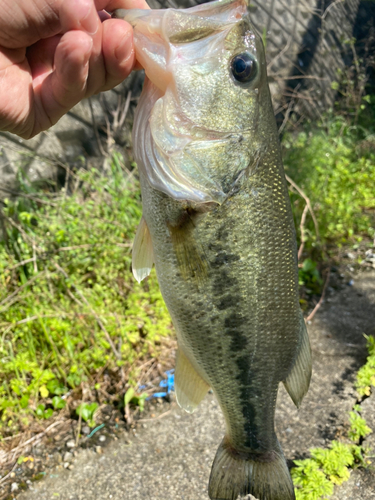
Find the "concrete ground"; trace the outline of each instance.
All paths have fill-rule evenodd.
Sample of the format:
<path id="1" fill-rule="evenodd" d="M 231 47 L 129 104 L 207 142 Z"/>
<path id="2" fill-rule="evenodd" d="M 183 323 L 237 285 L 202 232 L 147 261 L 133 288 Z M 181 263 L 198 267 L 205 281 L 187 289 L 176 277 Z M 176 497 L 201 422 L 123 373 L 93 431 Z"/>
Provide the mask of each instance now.
<path id="1" fill-rule="evenodd" d="M 90 450 L 82 450 L 74 460 L 72 470 L 65 470 L 62 466 L 53 471 L 43 480 L 33 485 L 32 489 L 18 496 L 18 500 L 103 500 L 107 499 L 118 500 L 208 500 L 207 485 L 213 459 L 224 432 L 223 418 L 213 395 L 208 394 L 194 415 L 187 415 L 173 403 L 164 405 L 163 410 L 166 414 L 144 420 L 136 430 L 113 442 L 100 453 Z M 336 290 L 329 288 L 327 299 L 310 324 L 309 329 L 314 359 L 314 371 L 310 389 L 299 411 L 294 408 L 285 390 L 281 386 L 278 400 L 277 419 L 277 432 L 286 456 L 290 460 L 307 456 L 310 447 L 325 446 L 343 433 L 348 422 L 348 413 L 356 402 L 356 394 L 353 387 L 354 376 L 359 367 L 365 362 L 366 354 L 364 334 L 375 334 L 375 271 L 367 271 L 356 277 L 349 286 L 341 276 L 341 284 Z M 336 488 L 333 500 L 369 500 L 375 498 L 375 468 L 353 471 L 349 481 Z M 375 394 L 363 402 L 363 415 L 375 431 Z M 375 450 L 375 441 L 373 433 L 365 442 Z"/>

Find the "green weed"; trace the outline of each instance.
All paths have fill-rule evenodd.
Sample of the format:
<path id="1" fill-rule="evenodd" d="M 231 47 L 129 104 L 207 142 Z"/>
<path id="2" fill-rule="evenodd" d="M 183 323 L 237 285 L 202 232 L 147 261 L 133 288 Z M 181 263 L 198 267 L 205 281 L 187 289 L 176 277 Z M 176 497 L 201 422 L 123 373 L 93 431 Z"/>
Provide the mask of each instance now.
<path id="1" fill-rule="evenodd" d="M 328 119 L 317 128 L 307 125 L 304 130 L 296 135 L 288 133 L 283 138 L 284 162 L 286 172 L 303 191 L 310 201 L 318 223 L 320 236 L 317 233 L 317 229 L 310 215 L 307 214 L 302 236 L 299 230 L 299 239 L 303 239 L 307 250 L 333 243 L 338 247 L 351 242 L 357 242 L 367 237 L 373 238 L 375 233 L 375 138 L 373 129 L 365 129 L 359 124 L 354 124 L 344 117 L 338 115 Z M 296 190 L 292 190 L 291 197 L 292 205 L 297 228 L 299 227 L 305 208 L 305 201 Z"/>
<path id="2" fill-rule="evenodd" d="M 373 336 L 366 337 L 367 339 L 367 346 L 369 355 L 365 364 L 363 367 L 361 367 L 357 374 L 355 386 L 360 396 L 369 396 L 373 387 L 375 387 L 375 337 Z"/>
<path id="3" fill-rule="evenodd" d="M 340 485 L 349 479 L 351 469 L 356 466 L 366 466 L 366 462 L 363 456 L 363 448 L 359 445 L 353 443 L 349 444 L 336 441 L 332 441 L 329 449 L 317 448 L 310 449 L 311 458 L 307 459 L 294 461 L 295 466 L 291 471 L 292 478 L 295 486 L 296 500 L 321 500 L 329 498 L 333 493 L 334 489 L 334 485 Z M 352 421 L 351 435 L 357 435 L 354 429 L 358 423 Z M 366 433 L 371 432 L 367 426 Z"/>
<path id="4" fill-rule="evenodd" d="M 299 285 L 304 287 L 308 293 L 319 293 L 323 281 L 318 270 L 316 261 L 315 263 L 311 258 L 306 258 L 299 269 Z"/>
<path id="5" fill-rule="evenodd" d="M 92 427 L 96 426 L 95 425 L 94 415 L 99 405 L 95 402 L 91 403 L 82 403 L 76 410 L 76 414 L 79 416 Z"/>
<path id="6" fill-rule="evenodd" d="M 295 465 L 291 471 L 292 478 L 295 486 L 296 500 L 326 500 L 334 493 L 334 485 L 340 485 L 349 479 L 351 469 L 361 466 L 366 467 L 368 463 L 364 455 L 365 451 L 360 441 L 373 431 L 367 425 L 365 419 L 360 416 L 361 409 L 360 405 L 355 405 L 353 411 L 349 412 L 349 416 L 350 428 L 348 432 L 349 443 L 336 441 L 332 441 L 328 449 L 318 448 L 314 448 L 310 450 L 311 458 L 293 461 Z M 370 354 L 370 357 L 375 345 L 374 338 L 368 343 Z"/>
<path id="7" fill-rule="evenodd" d="M 94 390 L 105 371 L 115 379 L 121 371 L 125 374 L 127 383 L 135 385 L 141 360 L 159 356 L 164 338 L 171 335 L 171 322 L 154 274 L 141 286 L 136 283 L 131 274 L 131 246 L 137 225 L 141 216 L 140 191 L 138 183 L 124 168 L 120 157 L 115 155 L 111 163 L 111 173 L 103 175 L 96 171 L 81 172 L 75 180 L 80 189 L 68 196 L 63 192 L 53 197 L 39 193 L 37 201 L 33 197 L 14 201 L 6 200 L 3 210 L 6 232 L 4 241 L 0 243 L 0 436 L 14 433 L 36 415 L 40 418 L 48 418 L 65 407 L 64 395 L 84 383 Z"/>
<path id="8" fill-rule="evenodd" d="M 138 406 L 140 411 L 144 411 L 145 400 L 147 399 L 148 395 L 147 393 L 143 393 L 139 394 L 135 391 L 135 389 L 131 387 L 127 391 L 124 396 L 124 404 L 125 406 L 131 403 L 136 406 Z"/>
<path id="9" fill-rule="evenodd" d="M 350 429 L 348 433 L 348 437 L 354 442 L 358 442 L 362 439 L 369 435 L 372 431 L 367 425 L 366 420 L 360 416 L 361 409 L 360 405 L 355 405 L 354 409 L 349 413 Z"/>

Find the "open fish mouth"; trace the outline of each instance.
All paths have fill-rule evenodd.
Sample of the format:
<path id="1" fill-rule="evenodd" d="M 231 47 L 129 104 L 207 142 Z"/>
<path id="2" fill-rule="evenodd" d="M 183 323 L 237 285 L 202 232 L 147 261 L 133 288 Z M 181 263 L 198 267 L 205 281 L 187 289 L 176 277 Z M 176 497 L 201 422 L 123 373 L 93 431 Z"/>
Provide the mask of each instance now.
<path id="1" fill-rule="evenodd" d="M 185 200 L 192 203 L 223 203 L 233 191 L 238 180 L 252 172 L 263 149 L 257 136 L 257 106 L 253 106 L 255 116 L 245 117 L 246 123 L 238 121 L 239 110 L 234 110 L 232 116 L 222 118 L 219 112 L 208 113 L 220 102 L 225 106 L 222 95 L 226 94 L 229 106 L 233 93 L 237 99 L 245 92 L 247 100 L 257 101 L 259 94 L 258 87 L 265 82 L 265 68 L 257 68 L 258 53 L 263 51 L 256 38 L 248 14 L 248 2 L 244 0 L 220 0 L 188 9 L 146 10 L 117 10 L 114 15 L 127 21 L 133 26 L 136 57 L 145 70 L 147 79 L 138 109 L 142 116 L 135 120 L 134 145 L 142 161 L 139 167 L 154 188 L 177 200 Z M 247 63 L 241 58 L 245 46 L 254 62 L 253 66 L 258 73 L 247 83 L 238 83 L 231 71 L 234 57 L 238 57 L 240 66 Z M 250 154 L 247 145 L 250 139 L 255 146 Z M 231 165 L 237 165 L 224 171 L 223 164 Z M 241 36 L 234 36 L 232 32 L 242 30 Z M 225 87 L 221 86 L 225 73 Z"/>
<path id="2" fill-rule="evenodd" d="M 165 91 L 169 82 L 171 82 L 172 76 L 169 66 L 171 44 L 177 45 L 189 43 L 204 39 L 227 29 L 239 20 L 246 14 L 248 6 L 247 0 L 219 0 L 188 9 L 144 10 L 140 9 L 130 10 L 119 9 L 114 12 L 113 17 L 124 19 L 132 25 L 135 31 L 136 58 L 145 69 L 147 77 L 159 88 Z M 199 58 L 199 53 L 194 56 Z"/>

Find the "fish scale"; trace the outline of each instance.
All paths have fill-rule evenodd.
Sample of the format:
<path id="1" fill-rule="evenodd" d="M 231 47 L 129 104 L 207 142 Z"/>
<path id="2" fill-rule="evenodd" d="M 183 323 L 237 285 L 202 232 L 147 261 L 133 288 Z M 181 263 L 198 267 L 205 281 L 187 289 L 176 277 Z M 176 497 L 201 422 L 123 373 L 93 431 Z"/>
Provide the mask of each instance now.
<path id="1" fill-rule="evenodd" d="M 138 280 L 144 279 L 155 262 L 160 288 L 176 329 L 178 342 L 175 379 L 177 401 L 188 412 L 193 412 L 211 386 L 225 417 L 226 432 L 213 463 L 208 492 L 211 500 L 236 500 L 239 495 L 252 494 L 260 500 L 293 500 L 295 496 L 286 463 L 274 429 L 274 417 L 278 386 L 282 381 L 297 407 L 307 391 L 311 374 L 311 353 L 305 325 L 299 305 L 297 255 L 295 232 L 275 121 L 267 81 L 264 52 L 260 36 L 255 32 L 245 0 L 220 0 L 185 10 L 127 11 L 117 13 L 133 25 L 136 55 L 145 68 L 147 78 L 135 118 L 133 134 L 135 157 L 139 168 L 143 203 L 143 217 L 133 245 L 133 273 Z"/>

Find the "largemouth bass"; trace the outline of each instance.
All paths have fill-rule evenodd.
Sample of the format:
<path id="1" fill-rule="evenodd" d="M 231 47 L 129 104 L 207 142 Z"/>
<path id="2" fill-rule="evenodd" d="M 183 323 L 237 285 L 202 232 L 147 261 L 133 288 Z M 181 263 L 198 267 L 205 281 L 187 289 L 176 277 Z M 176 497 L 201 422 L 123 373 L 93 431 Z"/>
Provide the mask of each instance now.
<path id="1" fill-rule="evenodd" d="M 175 377 L 177 402 L 188 412 L 193 412 L 211 386 L 225 417 L 226 433 L 214 459 L 209 484 L 209 495 L 212 500 L 233 500 L 250 493 L 260 500 L 291 500 L 295 498 L 292 481 L 274 429 L 275 406 L 279 383 L 283 382 L 294 403 L 298 406 L 308 389 L 311 373 L 311 353 L 305 324 L 299 307 L 296 238 L 281 156 L 278 135 L 267 81 L 265 55 L 261 39 L 251 24 L 247 0 L 221 0 L 184 10 L 117 11 L 116 17 L 122 17 L 133 25 L 137 59 L 145 69 L 146 80 L 135 118 L 133 133 L 135 158 L 139 168 L 143 203 L 143 217 L 133 245 L 133 272 L 138 281 L 147 277 L 154 262 L 161 290 L 177 332 L 178 344 Z"/>

